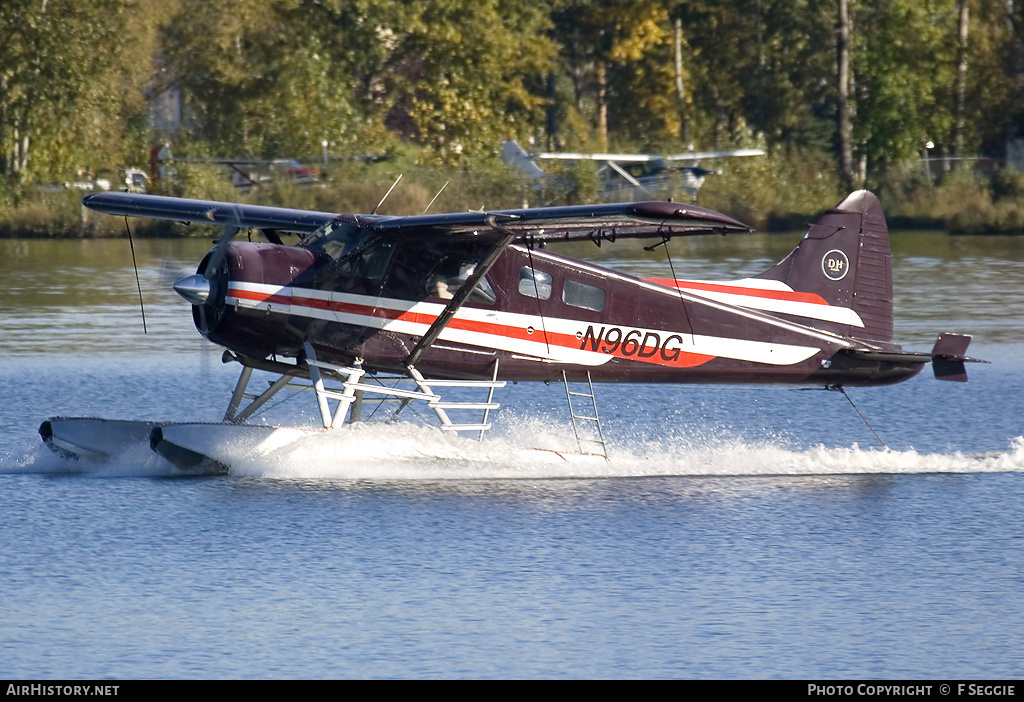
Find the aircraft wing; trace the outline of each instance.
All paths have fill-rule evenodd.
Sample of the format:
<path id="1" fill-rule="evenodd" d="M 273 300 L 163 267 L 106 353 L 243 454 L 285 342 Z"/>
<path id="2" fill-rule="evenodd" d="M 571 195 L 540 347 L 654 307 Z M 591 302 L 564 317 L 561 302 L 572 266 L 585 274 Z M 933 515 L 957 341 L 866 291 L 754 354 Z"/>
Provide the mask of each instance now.
<path id="1" fill-rule="evenodd" d="M 662 159 L 664 157 L 647 154 L 600 153 L 592 153 L 592 154 L 573 152 L 542 152 L 536 154 L 531 158 L 549 160 L 579 160 L 612 161 L 626 163 L 634 163 L 654 161 Z"/>
<path id="2" fill-rule="evenodd" d="M 766 151 L 759 149 L 737 149 L 726 151 L 692 152 L 686 152 L 665 157 L 665 161 L 695 161 L 707 159 L 760 156 L 766 155 Z"/>
<path id="3" fill-rule="evenodd" d="M 720 234 L 751 231 L 750 227 L 726 215 L 693 205 L 679 203 L 652 201 L 648 202 L 603 204 L 510 210 L 472 212 L 381 218 L 370 225 L 373 230 L 396 237 L 429 235 L 481 237 L 511 232 L 515 234 L 515 240 L 529 243 L 585 240 L 614 242 L 618 238 L 668 238 L 685 235 Z"/>
<path id="4" fill-rule="evenodd" d="M 261 166 L 268 167 L 289 161 L 293 161 L 300 164 L 321 165 L 326 161 L 322 158 L 271 159 L 216 158 L 206 159 L 180 158 L 169 159 L 181 163 L 194 163 L 233 166 Z M 371 163 L 376 163 L 389 160 L 390 156 L 386 154 L 368 154 L 364 155 L 340 156 L 328 157 L 327 161 L 333 163 L 352 161 L 361 161 Z"/>
<path id="5" fill-rule="evenodd" d="M 311 233 L 321 226 L 337 217 L 335 213 L 311 211 L 295 209 L 199 200 L 111 191 L 93 193 L 83 198 L 83 205 L 97 211 L 113 215 L 161 219 L 176 221 L 240 226 L 245 228 L 266 229 L 303 234 Z"/>
<path id="6" fill-rule="evenodd" d="M 705 159 L 736 157 L 763 156 L 766 152 L 760 149 L 738 149 L 727 151 L 695 151 L 666 156 L 651 154 L 599 153 L 590 154 L 567 152 L 543 152 L 537 154 L 532 158 L 554 160 L 582 160 L 609 161 L 619 163 L 634 163 L 668 161 L 697 161 Z"/>
<path id="7" fill-rule="evenodd" d="M 726 215 L 693 205 L 653 201 L 645 202 L 605 204 L 390 217 L 349 215 L 363 227 L 393 238 L 413 238 L 426 236 L 490 238 L 495 239 L 513 234 L 513 240 L 532 243 L 585 240 L 614 242 L 618 238 L 668 238 L 684 235 L 719 234 L 751 231 L 750 227 Z M 83 199 L 83 205 L 106 214 L 247 227 L 308 234 L 340 215 L 334 213 L 109 191 L 90 194 Z"/>

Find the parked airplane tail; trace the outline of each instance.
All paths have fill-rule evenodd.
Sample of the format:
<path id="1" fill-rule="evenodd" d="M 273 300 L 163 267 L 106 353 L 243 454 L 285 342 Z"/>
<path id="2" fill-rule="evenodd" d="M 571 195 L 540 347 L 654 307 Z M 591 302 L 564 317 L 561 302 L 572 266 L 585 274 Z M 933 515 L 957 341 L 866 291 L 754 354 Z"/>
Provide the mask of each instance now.
<path id="1" fill-rule="evenodd" d="M 501 152 L 502 158 L 507 165 L 517 167 L 527 175 L 531 180 L 539 180 L 548 177 L 548 174 L 539 167 L 529 155 L 515 140 L 503 141 Z"/>
<path id="2" fill-rule="evenodd" d="M 876 345 L 891 346 L 893 341 L 893 297 L 891 257 L 887 227 L 881 205 L 872 193 L 862 190 L 851 194 L 812 224 L 800 244 L 780 263 L 756 277 L 760 279 L 779 281 L 794 291 L 808 295 L 812 301 L 827 305 L 835 311 L 828 320 L 819 317 L 817 326 Z"/>

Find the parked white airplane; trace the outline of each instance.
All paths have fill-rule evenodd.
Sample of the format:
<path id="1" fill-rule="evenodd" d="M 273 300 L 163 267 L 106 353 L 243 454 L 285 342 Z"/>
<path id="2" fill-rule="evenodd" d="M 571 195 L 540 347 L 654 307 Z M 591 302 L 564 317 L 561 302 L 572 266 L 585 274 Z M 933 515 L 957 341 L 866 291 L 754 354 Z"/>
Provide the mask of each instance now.
<path id="1" fill-rule="evenodd" d="M 590 160 L 604 163 L 598 171 L 602 178 L 601 199 L 607 201 L 623 201 L 658 197 L 662 198 L 671 197 L 673 190 L 680 190 L 695 200 L 706 176 L 721 173 L 701 167 L 702 160 L 737 157 L 764 156 L 765 152 L 759 149 L 743 149 L 701 152 L 693 151 L 664 156 L 649 154 L 546 152 L 530 155 L 513 139 L 502 144 L 502 157 L 506 164 L 519 168 L 532 180 L 539 184 L 555 178 L 537 165 L 536 160 Z"/>

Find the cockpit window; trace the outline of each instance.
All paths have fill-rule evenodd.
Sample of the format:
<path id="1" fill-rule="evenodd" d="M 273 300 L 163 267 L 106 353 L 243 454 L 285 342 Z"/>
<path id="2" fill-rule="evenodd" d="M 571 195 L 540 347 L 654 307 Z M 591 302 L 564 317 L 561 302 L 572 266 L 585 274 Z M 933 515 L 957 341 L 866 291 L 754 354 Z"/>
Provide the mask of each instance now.
<path id="1" fill-rule="evenodd" d="M 394 243 L 385 241 L 378 241 L 372 246 L 365 248 L 356 255 L 344 257 L 342 265 L 347 269 L 346 274 L 356 278 L 362 278 L 368 280 L 382 280 L 385 276 L 387 268 L 394 250 Z"/>
<path id="2" fill-rule="evenodd" d="M 327 223 L 303 240 L 301 244 L 315 250 L 321 251 L 334 260 L 338 260 L 352 252 L 370 239 L 371 233 L 353 222 L 338 218 Z"/>
<path id="3" fill-rule="evenodd" d="M 407 239 L 395 243 L 395 250 L 387 272 L 384 291 L 386 295 L 409 300 L 421 300 L 425 297 L 435 297 L 445 300 L 451 299 L 473 273 L 478 261 L 482 258 L 486 245 L 479 242 L 451 241 L 425 238 L 413 241 Z M 468 297 L 468 301 L 491 305 L 497 303 L 497 296 L 486 280 L 481 279 Z"/>
<path id="4" fill-rule="evenodd" d="M 301 241 L 301 245 L 329 256 L 334 262 L 323 270 L 323 285 L 341 291 L 367 295 L 383 295 L 412 300 L 422 300 L 424 295 L 450 300 L 473 273 L 485 250 L 486 243 L 410 237 L 390 239 L 343 215 L 328 223 Z M 467 301 L 492 305 L 497 302 L 497 295 L 486 279 L 480 279 Z"/>

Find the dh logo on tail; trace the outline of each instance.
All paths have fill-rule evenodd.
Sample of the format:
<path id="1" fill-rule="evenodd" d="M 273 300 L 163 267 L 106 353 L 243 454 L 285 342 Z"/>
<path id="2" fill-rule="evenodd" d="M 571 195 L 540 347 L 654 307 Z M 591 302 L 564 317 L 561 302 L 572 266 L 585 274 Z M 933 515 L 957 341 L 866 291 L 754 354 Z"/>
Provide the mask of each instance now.
<path id="1" fill-rule="evenodd" d="M 834 249 L 825 254 L 822 260 L 822 269 L 825 275 L 831 280 L 836 281 L 843 279 L 846 275 L 849 269 L 849 260 L 846 254 L 842 251 Z"/>

